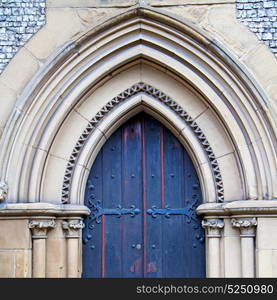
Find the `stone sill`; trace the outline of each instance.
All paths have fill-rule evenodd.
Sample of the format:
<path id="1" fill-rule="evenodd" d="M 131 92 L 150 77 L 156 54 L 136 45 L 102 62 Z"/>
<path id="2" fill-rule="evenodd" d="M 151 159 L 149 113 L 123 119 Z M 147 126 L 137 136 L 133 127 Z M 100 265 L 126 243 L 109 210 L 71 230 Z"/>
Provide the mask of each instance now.
<path id="1" fill-rule="evenodd" d="M 219 216 L 242 215 L 260 215 L 277 214 L 277 200 L 242 200 L 240 201 L 236 201 L 225 203 L 209 203 L 201 204 L 197 209 L 197 214 L 199 215 L 216 216 L 221 215 Z"/>
<path id="2" fill-rule="evenodd" d="M 85 216 L 90 214 L 90 210 L 86 206 L 82 205 L 64 204 L 59 204 L 43 203 L 2 203 L 0 206 L 0 217 L 21 216 L 33 216 L 38 217 L 42 216 L 65 217 L 78 217 Z"/>

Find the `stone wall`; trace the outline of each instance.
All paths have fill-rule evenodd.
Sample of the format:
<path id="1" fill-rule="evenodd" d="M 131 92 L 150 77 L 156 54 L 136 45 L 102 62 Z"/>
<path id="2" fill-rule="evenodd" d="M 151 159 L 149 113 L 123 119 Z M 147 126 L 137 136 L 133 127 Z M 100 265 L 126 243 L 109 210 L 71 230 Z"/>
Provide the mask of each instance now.
<path id="1" fill-rule="evenodd" d="M 17 52 L 21 46 L 25 44 L 32 36 L 35 33 L 45 24 L 46 20 L 45 8 L 47 3 L 52 4 L 53 0 L 0 0 L 0 74 L 9 62 Z M 270 47 L 277 57 L 277 0 L 236 0 L 237 12 L 237 18 L 253 32 L 257 35 L 258 39 L 262 40 L 266 45 Z M 90 6 L 94 8 L 99 7 L 129 7 L 139 3 L 143 5 L 148 4 L 154 7 L 168 6 L 170 2 L 170 6 L 184 6 L 191 5 L 193 1 L 188 3 L 187 1 L 168 1 L 162 0 L 156 1 L 140 0 L 124 1 L 120 0 L 110 1 L 101 1 L 91 0 Z M 71 1 L 68 1 L 70 6 L 72 5 Z"/>
<path id="2" fill-rule="evenodd" d="M 251 31 L 255 33 L 259 40 L 261 40 L 268 46 L 269 46 L 277 58 L 277 0 L 237 0 L 236 8 L 237 6 L 237 17 L 244 25 L 248 26 Z"/>
<path id="3" fill-rule="evenodd" d="M 17 52 L 21 46 L 25 44 L 27 40 L 42 27 L 45 23 L 45 0 L 0 0 L 0 74 L 11 59 Z"/>

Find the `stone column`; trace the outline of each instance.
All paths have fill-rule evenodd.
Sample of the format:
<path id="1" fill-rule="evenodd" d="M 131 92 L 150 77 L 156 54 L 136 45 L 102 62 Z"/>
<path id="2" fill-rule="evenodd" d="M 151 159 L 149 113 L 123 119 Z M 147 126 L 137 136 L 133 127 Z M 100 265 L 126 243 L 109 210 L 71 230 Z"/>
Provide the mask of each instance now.
<path id="1" fill-rule="evenodd" d="M 255 218 L 233 218 L 231 221 L 233 227 L 240 228 L 241 246 L 242 269 L 242 277 L 245 278 L 251 278 L 255 277 L 255 249 L 254 244 L 255 232 L 257 224 L 257 219 Z"/>
<path id="2" fill-rule="evenodd" d="M 224 226 L 224 221 L 221 219 L 206 219 L 202 221 L 202 227 L 206 229 L 207 245 L 208 245 L 207 252 L 208 250 L 207 257 L 207 269 L 208 267 L 207 277 L 220 277 L 220 245 L 221 231 Z"/>
<path id="3" fill-rule="evenodd" d="M 33 276 L 31 277 L 38 278 L 45 278 L 46 276 L 46 245 L 47 233 L 48 229 L 54 228 L 55 226 L 55 221 L 53 220 L 31 220 L 29 223 L 29 227 L 32 231 L 33 247 Z"/>
<path id="4" fill-rule="evenodd" d="M 67 233 L 66 232 L 67 244 L 67 277 L 70 278 L 75 278 L 79 277 L 79 240 L 81 236 L 80 233 L 82 228 L 84 228 L 84 224 L 82 220 L 78 219 L 77 220 L 75 219 L 76 220 L 72 220 L 64 221 L 62 224 L 63 228 Z"/>

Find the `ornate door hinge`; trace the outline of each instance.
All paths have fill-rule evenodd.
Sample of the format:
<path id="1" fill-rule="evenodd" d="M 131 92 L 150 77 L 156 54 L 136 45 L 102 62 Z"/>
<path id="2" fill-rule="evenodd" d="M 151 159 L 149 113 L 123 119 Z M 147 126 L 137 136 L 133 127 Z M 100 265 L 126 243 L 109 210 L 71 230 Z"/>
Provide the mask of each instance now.
<path id="1" fill-rule="evenodd" d="M 168 205 L 164 207 L 166 208 L 157 208 L 156 206 L 152 206 L 152 208 L 147 210 L 147 213 L 153 217 L 154 218 L 155 218 L 159 215 L 163 215 L 167 218 L 170 218 L 171 215 L 185 215 L 190 222 L 192 220 L 197 221 L 194 216 L 194 210 L 192 205 L 190 205 L 184 208 L 170 208 Z"/>
<path id="2" fill-rule="evenodd" d="M 123 208 L 119 205 L 115 208 L 103 208 L 100 206 L 100 202 L 99 201 L 95 204 L 96 203 L 92 203 L 91 207 L 92 209 L 92 213 L 90 217 L 88 218 L 92 221 L 90 222 L 95 222 L 98 224 L 100 224 L 102 219 L 102 216 L 105 215 L 114 215 L 119 218 L 124 215 L 129 215 L 132 217 L 140 213 L 140 209 L 136 208 L 133 204 L 128 210 L 127 208 Z"/>

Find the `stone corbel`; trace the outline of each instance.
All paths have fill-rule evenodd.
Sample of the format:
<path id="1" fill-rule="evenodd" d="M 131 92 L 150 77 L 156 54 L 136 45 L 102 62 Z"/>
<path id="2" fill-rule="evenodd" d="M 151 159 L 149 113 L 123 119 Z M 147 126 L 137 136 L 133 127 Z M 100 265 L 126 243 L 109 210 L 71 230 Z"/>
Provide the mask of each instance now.
<path id="1" fill-rule="evenodd" d="M 220 244 L 221 232 L 224 227 L 224 220 L 222 219 L 216 218 L 213 218 L 209 219 L 204 219 L 202 222 L 202 227 L 206 229 L 206 233 L 208 249 L 208 254 L 207 252 L 208 259 L 208 263 L 207 276 L 210 277 L 220 277 Z"/>
<path id="2" fill-rule="evenodd" d="M 232 226 L 239 229 L 240 230 L 241 244 L 242 269 L 242 277 L 247 278 L 251 277 L 251 278 L 255 277 L 255 254 L 254 239 L 256 235 L 257 218 L 253 217 L 251 218 L 232 218 L 231 221 Z"/>
<path id="3" fill-rule="evenodd" d="M 71 220 L 65 221 L 61 224 L 66 233 L 67 243 L 67 277 L 70 278 L 76 278 L 80 276 L 79 267 L 78 269 L 79 263 L 79 258 L 80 250 L 79 248 L 81 235 L 81 231 L 84 227 L 84 222 L 80 219 L 75 219 Z"/>
<path id="4" fill-rule="evenodd" d="M 33 277 L 38 278 L 45 278 L 46 276 L 46 247 L 47 231 L 50 229 L 54 228 L 56 225 L 54 220 L 52 218 L 51 220 L 47 219 L 42 219 L 44 220 L 30 220 L 29 224 L 29 228 L 30 228 L 32 232 L 33 246 Z"/>

